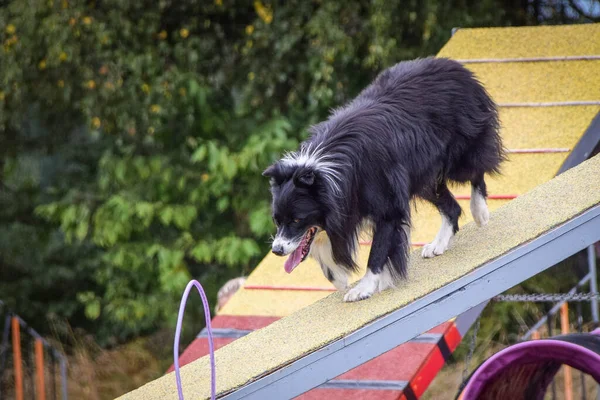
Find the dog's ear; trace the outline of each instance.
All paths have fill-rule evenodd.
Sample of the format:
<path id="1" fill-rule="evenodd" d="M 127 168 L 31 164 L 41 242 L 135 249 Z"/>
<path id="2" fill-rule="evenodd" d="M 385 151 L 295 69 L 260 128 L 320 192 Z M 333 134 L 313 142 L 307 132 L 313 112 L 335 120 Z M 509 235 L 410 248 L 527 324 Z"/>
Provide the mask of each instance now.
<path id="1" fill-rule="evenodd" d="M 273 164 L 263 171 L 262 175 L 266 177 L 272 178 L 275 176 L 276 172 L 276 166 L 277 165 Z"/>
<path id="2" fill-rule="evenodd" d="M 302 171 L 298 171 L 294 178 L 294 184 L 297 186 L 312 186 L 314 183 L 315 179 L 315 175 L 313 170 L 306 170 Z"/>

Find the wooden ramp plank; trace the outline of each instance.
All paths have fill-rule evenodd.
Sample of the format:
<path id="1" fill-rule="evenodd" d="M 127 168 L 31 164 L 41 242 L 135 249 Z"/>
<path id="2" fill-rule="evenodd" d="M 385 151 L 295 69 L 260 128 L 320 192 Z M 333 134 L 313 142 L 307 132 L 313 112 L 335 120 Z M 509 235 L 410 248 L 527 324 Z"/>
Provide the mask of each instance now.
<path id="1" fill-rule="evenodd" d="M 464 300 L 466 295 L 480 301 L 482 296 L 493 296 L 518 279 L 527 279 L 533 273 L 540 271 L 600 238 L 600 156 L 597 156 L 506 204 L 491 215 L 490 223 L 482 229 L 470 223 L 459 232 L 452 248 L 441 257 L 424 260 L 415 251 L 411 254 L 409 277 L 399 288 L 381 293 L 368 300 L 355 303 L 343 303 L 341 293 L 334 293 L 315 303 L 258 331 L 241 338 L 217 351 L 217 386 L 219 394 L 227 394 L 260 378 L 266 377 L 227 397 L 238 398 L 243 395 L 260 398 L 272 390 L 285 390 L 285 397 L 301 393 L 383 353 L 391 340 L 397 345 L 448 319 L 453 309 L 457 315 L 476 305 Z M 181 369 L 184 393 L 187 398 L 210 398 L 210 371 L 208 357 L 203 357 Z M 177 393 L 172 372 L 126 395 L 122 399 L 177 399 Z M 396 335 L 387 341 L 361 342 L 364 338 L 377 339 L 391 331 Z M 336 368 L 321 370 L 323 360 L 333 362 Z M 487 281 L 487 276 L 503 279 Z M 519 260 L 527 261 L 524 265 L 517 264 Z"/>

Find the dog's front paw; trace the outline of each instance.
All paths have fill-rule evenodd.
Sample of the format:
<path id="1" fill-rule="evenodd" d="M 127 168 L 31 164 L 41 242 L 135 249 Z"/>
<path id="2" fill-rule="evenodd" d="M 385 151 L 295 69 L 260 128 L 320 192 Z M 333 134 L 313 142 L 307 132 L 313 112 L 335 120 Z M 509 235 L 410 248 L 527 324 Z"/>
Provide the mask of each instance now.
<path id="1" fill-rule="evenodd" d="M 359 283 L 358 285 L 351 289 L 345 294 L 344 299 L 345 302 L 354 302 L 366 299 L 372 296 L 374 292 L 374 288 L 369 288 L 364 286 Z"/>
<path id="2" fill-rule="evenodd" d="M 436 256 L 441 255 L 447 250 L 447 245 L 439 243 L 435 241 L 433 242 L 425 245 L 422 250 L 422 257 L 425 258 L 432 258 Z"/>
<path id="3" fill-rule="evenodd" d="M 375 292 L 377 290 L 380 279 L 380 275 L 378 273 L 377 275 L 373 274 L 369 270 L 363 278 L 359 281 L 357 285 L 352 288 L 345 294 L 344 299 L 345 302 L 353 302 L 363 300 L 368 298 L 372 296 Z"/>

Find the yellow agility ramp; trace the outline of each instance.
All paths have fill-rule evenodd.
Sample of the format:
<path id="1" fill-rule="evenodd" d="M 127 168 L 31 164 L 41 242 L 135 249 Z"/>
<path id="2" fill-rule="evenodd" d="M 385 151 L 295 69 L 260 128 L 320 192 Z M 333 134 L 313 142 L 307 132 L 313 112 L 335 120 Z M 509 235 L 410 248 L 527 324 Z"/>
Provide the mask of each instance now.
<path id="1" fill-rule="evenodd" d="M 334 293 L 262 329 L 237 340 L 216 352 L 218 394 L 229 399 L 241 398 L 262 399 L 291 398 L 323 383 L 381 354 L 529 278 L 593 243 L 600 240 L 600 156 L 596 156 L 504 205 L 492 213 L 489 224 L 481 229 L 470 222 L 458 233 L 450 251 L 433 259 L 422 259 L 417 251 L 411 254 L 408 279 L 395 290 L 389 290 L 357 303 L 343 303 L 341 293 Z M 208 357 L 204 357 L 182 368 L 183 393 L 187 399 L 209 399 L 210 371 Z M 175 379 L 172 372 L 122 397 L 126 399 L 177 399 Z"/>

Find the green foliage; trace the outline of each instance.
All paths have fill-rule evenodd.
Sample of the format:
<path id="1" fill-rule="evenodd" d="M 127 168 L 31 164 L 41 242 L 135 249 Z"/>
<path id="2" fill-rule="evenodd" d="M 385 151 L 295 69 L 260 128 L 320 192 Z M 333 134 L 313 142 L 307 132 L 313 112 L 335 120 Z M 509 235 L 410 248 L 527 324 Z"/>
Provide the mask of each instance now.
<path id="1" fill-rule="evenodd" d="M 107 0 L 103 1 L 34 0 L 0 2 L 0 266 L 0 295 L 43 331 L 45 316 L 54 315 L 68 318 L 72 324 L 94 331 L 100 340 L 121 339 L 173 323 L 177 301 L 186 283 L 192 276 L 205 282 L 213 304 L 218 285 L 226 279 L 247 272 L 267 249 L 271 225 L 268 184 L 260 172 L 284 151 L 294 149 L 305 134 L 305 128 L 364 87 L 379 70 L 400 60 L 435 53 L 448 38 L 452 27 L 531 22 L 526 11 L 507 18 L 508 5 L 492 1 L 477 2 L 323 1 L 294 0 L 283 3 L 186 0 L 162 1 Z"/>

